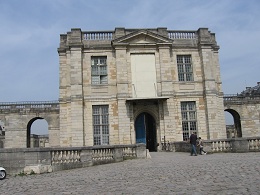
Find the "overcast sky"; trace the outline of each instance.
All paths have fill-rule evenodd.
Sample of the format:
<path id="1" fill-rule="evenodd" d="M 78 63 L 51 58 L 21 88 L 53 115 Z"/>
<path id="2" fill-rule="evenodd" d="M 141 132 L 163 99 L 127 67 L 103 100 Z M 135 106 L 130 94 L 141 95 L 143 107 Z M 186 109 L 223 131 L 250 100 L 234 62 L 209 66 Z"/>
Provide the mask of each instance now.
<path id="1" fill-rule="evenodd" d="M 0 102 L 33 101 L 44 101 L 59 100 L 59 65 L 57 49 L 59 45 L 59 36 L 69 31 L 73 28 L 80 28 L 84 31 L 95 30 L 113 30 L 117 27 L 134 28 L 149 28 L 166 27 L 170 30 L 196 30 L 201 27 L 209 28 L 211 32 L 216 33 L 217 42 L 220 47 L 219 54 L 223 90 L 224 94 L 236 94 L 244 90 L 246 86 L 254 87 L 259 80 L 260 64 L 260 0 L 254 0 L 134 0 L 0 0 L 0 68 L 1 73 L 0 80 L 1 87 Z"/>
<path id="2" fill-rule="evenodd" d="M 149 28 L 166 27 L 170 30 L 196 30 L 201 27 L 207 27 L 212 32 L 216 33 L 216 39 L 220 47 L 219 54 L 224 94 L 234 94 L 243 91 L 246 86 L 255 86 L 259 80 L 260 54 L 260 0 L 254 0 L 138 0 L 26 0 L 0 0 L 0 60 L 1 74 L 0 78 L 1 88 L 0 102 L 27 101 L 38 101 L 59 100 L 59 65 L 57 49 L 59 45 L 59 35 L 69 31 L 73 28 L 80 28 L 84 31 L 93 30 L 113 30 L 117 27 L 134 28 Z"/>

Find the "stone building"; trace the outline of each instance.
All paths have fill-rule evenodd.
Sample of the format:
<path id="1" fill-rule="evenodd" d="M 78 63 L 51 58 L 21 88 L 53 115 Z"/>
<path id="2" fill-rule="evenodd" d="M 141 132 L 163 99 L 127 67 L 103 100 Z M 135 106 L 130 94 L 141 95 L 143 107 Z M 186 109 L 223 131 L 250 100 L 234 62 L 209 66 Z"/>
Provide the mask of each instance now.
<path id="1" fill-rule="evenodd" d="M 215 39 L 215 34 L 210 32 L 207 28 L 202 28 L 192 31 L 173 31 L 166 28 L 140 29 L 115 28 L 115 31 L 83 31 L 79 29 L 72 29 L 66 34 L 60 35 L 60 45 L 58 49 L 60 66 L 60 146 L 83 146 L 145 143 L 150 151 L 160 150 L 161 143 L 187 140 L 192 132 L 196 132 L 202 139 L 215 139 L 226 138 L 223 99 L 218 52 L 219 48 Z"/>

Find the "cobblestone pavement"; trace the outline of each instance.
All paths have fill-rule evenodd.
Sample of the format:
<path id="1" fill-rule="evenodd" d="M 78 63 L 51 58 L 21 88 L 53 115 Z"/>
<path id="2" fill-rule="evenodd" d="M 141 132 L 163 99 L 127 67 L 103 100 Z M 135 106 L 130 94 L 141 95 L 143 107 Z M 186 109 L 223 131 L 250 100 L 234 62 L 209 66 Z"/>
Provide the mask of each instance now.
<path id="1" fill-rule="evenodd" d="M 0 181 L 0 194 L 30 194 L 34 195 L 53 194 L 105 194 L 109 195 L 142 194 L 210 194 L 260 194 L 260 153 L 228 153 L 191 156 L 187 153 L 158 152 L 156 153 L 151 153 L 151 159 L 142 159 L 128 160 L 123 162 L 96 166 L 37 175 L 19 176 L 8 176 L 7 179 Z"/>

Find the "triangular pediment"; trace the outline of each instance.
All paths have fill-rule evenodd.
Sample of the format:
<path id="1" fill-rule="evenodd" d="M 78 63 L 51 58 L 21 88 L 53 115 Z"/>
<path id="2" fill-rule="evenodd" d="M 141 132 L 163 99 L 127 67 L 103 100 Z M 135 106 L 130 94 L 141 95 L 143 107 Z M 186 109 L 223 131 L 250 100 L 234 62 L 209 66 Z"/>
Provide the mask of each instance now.
<path id="1" fill-rule="evenodd" d="M 141 45 L 146 44 L 144 45 L 155 44 L 160 44 L 158 43 L 167 44 L 172 44 L 173 40 L 161 35 L 154 33 L 148 30 L 141 30 L 134 32 L 124 36 L 117 38 L 112 41 L 113 45 L 121 44 L 134 45 Z"/>

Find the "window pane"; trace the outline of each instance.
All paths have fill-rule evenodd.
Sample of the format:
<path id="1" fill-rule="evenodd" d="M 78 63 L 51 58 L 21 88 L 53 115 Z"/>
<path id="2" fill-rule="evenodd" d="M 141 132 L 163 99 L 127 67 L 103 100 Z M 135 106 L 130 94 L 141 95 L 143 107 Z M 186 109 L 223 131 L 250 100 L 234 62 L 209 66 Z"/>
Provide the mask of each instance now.
<path id="1" fill-rule="evenodd" d="M 94 126 L 94 135 L 99 135 L 100 133 L 100 126 Z"/>
<path id="2" fill-rule="evenodd" d="M 92 84 L 99 84 L 99 76 L 92 76 Z"/>
<path id="3" fill-rule="evenodd" d="M 190 112 L 189 115 L 189 119 L 192 120 L 196 120 L 196 117 L 195 112 Z"/>
<path id="4" fill-rule="evenodd" d="M 191 65 L 186 65 L 185 68 L 186 72 L 189 73 L 187 72 L 192 72 L 192 70 Z"/>
<path id="5" fill-rule="evenodd" d="M 91 67 L 92 71 L 91 74 L 94 75 L 99 75 L 99 73 L 98 66 L 93 66 Z"/>
<path id="6" fill-rule="evenodd" d="M 94 145 L 101 145 L 101 137 L 99 136 L 94 136 Z"/>
<path id="7" fill-rule="evenodd" d="M 183 60 L 182 56 L 177 56 L 177 63 L 183 63 Z"/>
<path id="8" fill-rule="evenodd" d="M 183 111 L 187 110 L 187 104 L 184 102 L 182 102 L 181 105 L 181 110 Z"/>
<path id="9" fill-rule="evenodd" d="M 189 56 L 183 56 L 184 60 L 184 63 L 191 63 L 191 57 Z"/>
<path id="10" fill-rule="evenodd" d="M 108 117 L 109 116 L 106 115 L 102 116 L 102 124 L 108 124 Z"/>
<path id="11" fill-rule="evenodd" d="M 193 81 L 193 77 L 192 74 L 186 74 L 186 80 L 189 81 Z"/>
<path id="12" fill-rule="evenodd" d="M 184 72 L 183 65 L 178 65 L 178 73 L 183 73 Z"/>
<path id="13" fill-rule="evenodd" d="M 187 112 L 183 112 L 182 115 L 182 120 L 188 120 Z"/>
<path id="14" fill-rule="evenodd" d="M 99 56 L 95 57 L 92 57 L 91 60 L 91 66 L 92 84 L 98 85 L 99 84 L 107 84 L 107 58 L 103 56 Z"/>
<path id="15" fill-rule="evenodd" d="M 107 66 L 100 66 L 100 75 L 107 75 Z"/>
<path id="16" fill-rule="evenodd" d="M 100 58 L 100 65 L 106 65 L 106 58 Z"/>
<path id="17" fill-rule="evenodd" d="M 197 127 L 196 129 L 196 122 L 194 121 L 195 122 L 190 122 L 190 130 L 196 131 Z"/>
<path id="18" fill-rule="evenodd" d="M 107 84 L 107 76 L 100 76 L 100 83 L 103 84 Z"/>
<path id="19" fill-rule="evenodd" d="M 92 113 L 96 115 L 97 114 L 99 114 L 99 106 L 93 106 L 92 111 L 94 112 Z"/>
<path id="20" fill-rule="evenodd" d="M 94 145 L 105 145 L 109 144 L 109 124 L 108 117 L 109 119 L 108 110 L 108 106 L 103 106 L 94 106 L 92 107 L 93 127 L 93 131 Z"/>
<path id="21" fill-rule="evenodd" d="M 93 118 L 93 124 L 95 125 L 100 124 L 100 116 L 98 115 L 94 115 Z"/>
<path id="22" fill-rule="evenodd" d="M 197 132 L 197 126 L 196 109 L 196 103 L 194 102 L 181 102 L 181 106 L 182 124 L 183 136 L 183 140 L 187 140 L 192 132 Z"/>
<path id="23" fill-rule="evenodd" d="M 184 76 L 184 74 L 179 74 L 178 77 L 179 77 L 179 81 L 185 81 Z"/>
<path id="24" fill-rule="evenodd" d="M 188 105 L 189 110 L 195 110 L 195 103 L 194 102 L 190 102 Z"/>
<path id="25" fill-rule="evenodd" d="M 109 134 L 108 127 L 109 126 L 103 126 L 102 129 L 102 134 L 104 134 L 108 135 Z"/>
<path id="26" fill-rule="evenodd" d="M 103 141 L 102 145 L 108 145 L 109 143 L 109 136 L 107 135 L 103 135 L 102 138 L 102 143 Z"/>
<path id="27" fill-rule="evenodd" d="M 193 73 L 191 61 L 191 56 L 189 55 L 178 55 L 177 58 L 178 77 L 179 81 L 193 81 Z"/>
<path id="28" fill-rule="evenodd" d="M 91 63 L 92 61 L 91 65 L 97 65 L 98 63 L 98 58 L 96 57 L 92 57 Z"/>

